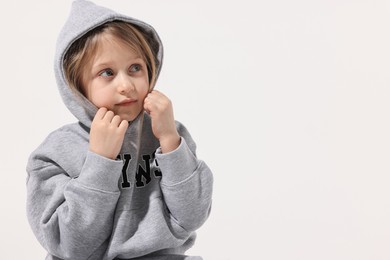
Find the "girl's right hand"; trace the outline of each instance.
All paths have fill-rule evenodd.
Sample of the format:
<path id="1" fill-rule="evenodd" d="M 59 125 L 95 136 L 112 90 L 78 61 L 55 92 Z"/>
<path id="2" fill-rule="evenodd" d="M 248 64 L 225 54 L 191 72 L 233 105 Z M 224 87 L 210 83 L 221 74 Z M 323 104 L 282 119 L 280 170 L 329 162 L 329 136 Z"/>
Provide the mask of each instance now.
<path id="1" fill-rule="evenodd" d="M 126 120 L 122 120 L 118 115 L 114 115 L 114 113 L 103 107 L 99 109 L 94 118 L 91 125 L 89 146 L 89 150 L 104 157 L 115 160 L 121 149 L 124 138 L 125 133 L 128 127 L 128 123 Z"/>

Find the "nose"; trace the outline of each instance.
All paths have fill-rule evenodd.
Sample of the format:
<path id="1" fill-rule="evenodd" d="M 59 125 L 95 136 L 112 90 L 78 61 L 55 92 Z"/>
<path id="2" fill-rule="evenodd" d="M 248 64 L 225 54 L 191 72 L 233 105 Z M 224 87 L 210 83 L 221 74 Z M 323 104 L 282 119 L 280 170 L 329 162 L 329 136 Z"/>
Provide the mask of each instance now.
<path id="1" fill-rule="evenodd" d="M 132 80 L 130 76 L 125 73 L 121 73 L 117 76 L 118 80 L 117 85 L 118 92 L 122 94 L 126 94 L 130 92 L 135 90 L 135 87 Z"/>

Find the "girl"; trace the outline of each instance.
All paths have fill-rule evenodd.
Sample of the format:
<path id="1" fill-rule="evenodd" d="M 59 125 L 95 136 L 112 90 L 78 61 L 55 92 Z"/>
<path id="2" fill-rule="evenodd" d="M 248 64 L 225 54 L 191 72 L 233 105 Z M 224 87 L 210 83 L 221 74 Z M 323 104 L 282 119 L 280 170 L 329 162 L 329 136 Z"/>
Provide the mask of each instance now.
<path id="1" fill-rule="evenodd" d="M 161 69 L 163 53 L 162 44 L 156 32 L 150 25 L 83 0 L 76 0 L 73 4 L 69 18 L 59 36 L 55 61 L 55 72 L 59 90 L 65 104 L 78 120 L 75 124 L 66 125 L 50 134 L 46 139 L 31 155 L 27 167 L 27 211 L 29 222 L 36 237 L 48 253 L 47 259 L 200 259 L 183 255 L 195 243 L 195 232 L 206 220 L 210 212 L 213 177 L 210 170 L 205 163 L 196 157 L 196 146 L 186 128 L 174 119 L 172 105 L 169 99 L 162 93 L 153 89 Z"/>

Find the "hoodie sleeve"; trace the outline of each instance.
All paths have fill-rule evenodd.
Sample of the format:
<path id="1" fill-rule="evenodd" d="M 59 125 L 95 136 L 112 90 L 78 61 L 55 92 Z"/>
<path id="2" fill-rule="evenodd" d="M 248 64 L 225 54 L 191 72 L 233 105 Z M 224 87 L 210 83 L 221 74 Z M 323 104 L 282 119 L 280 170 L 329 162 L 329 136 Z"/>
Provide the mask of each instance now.
<path id="1" fill-rule="evenodd" d="M 61 165 L 63 161 L 56 155 L 61 153 L 56 149 L 61 147 L 48 148 L 48 145 L 43 145 L 30 156 L 27 168 L 28 175 L 27 180 L 27 211 L 28 219 L 34 233 L 41 244 L 49 253 L 62 259 L 86 259 L 107 241 L 111 234 L 115 208 L 120 194 L 118 183 L 123 162 L 111 160 L 90 152 L 86 156 L 78 177 L 71 178 Z"/>
<path id="2" fill-rule="evenodd" d="M 169 211 L 171 215 L 179 225 L 188 231 L 193 231 L 199 228 L 205 222 L 209 215 L 211 207 L 212 199 L 213 178 L 212 173 L 206 163 L 196 157 L 196 146 L 187 129 L 178 122 L 178 131 L 181 136 L 181 142 L 178 148 L 170 153 L 162 154 L 160 147 L 156 153 L 156 158 L 159 166 L 162 172 L 161 188 Z"/>

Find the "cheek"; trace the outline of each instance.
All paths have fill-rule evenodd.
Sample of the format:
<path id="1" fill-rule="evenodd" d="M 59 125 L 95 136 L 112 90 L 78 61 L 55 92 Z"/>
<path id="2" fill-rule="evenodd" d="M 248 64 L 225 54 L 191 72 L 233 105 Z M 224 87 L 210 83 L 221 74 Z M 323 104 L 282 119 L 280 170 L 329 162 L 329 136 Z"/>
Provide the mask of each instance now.
<path id="1" fill-rule="evenodd" d="M 112 97 L 112 93 L 109 93 L 108 88 L 106 89 L 102 89 L 91 91 L 89 91 L 89 95 L 88 99 L 96 106 L 99 108 L 104 107 L 108 108 L 109 110 L 112 106 L 112 102 L 111 97 Z"/>
<path id="2" fill-rule="evenodd" d="M 149 84 L 147 80 L 140 80 L 139 84 L 137 85 L 139 86 L 138 89 L 139 96 L 143 99 L 146 97 L 149 92 Z"/>
<path id="3" fill-rule="evenodd" d="M 148 94 L 149 93 L 148 88 L 147 90 L 146 88 L 141 91 L 143 92 L 140 92 L 140 98 L 144 100 Z"/>

